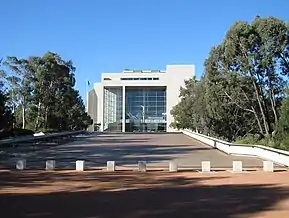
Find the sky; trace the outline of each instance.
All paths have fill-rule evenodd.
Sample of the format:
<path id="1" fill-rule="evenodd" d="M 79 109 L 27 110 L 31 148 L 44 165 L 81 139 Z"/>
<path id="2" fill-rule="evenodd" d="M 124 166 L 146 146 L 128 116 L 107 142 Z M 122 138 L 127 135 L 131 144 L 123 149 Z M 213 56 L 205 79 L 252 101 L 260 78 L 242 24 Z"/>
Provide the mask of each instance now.
<path id="1" fill-rule="evenodd" d="M 194 64 L 196 68 L 196 74 L 199 78 L 203 73 L 203 64 L 212 46 L 217 45 L 224 39 L 226 32 L 235 21 L 242 20 L 250 22 L 258 15 L 262 17 L 274 16 L 289 22 L 289 0 L 200 0 L 74 0 L 0 0 L 0 57 L 13 56 L 24 58 L 31 56 L 41 56 L 48 51 L 58 53 L 64 60 L 72 60 L 76 68 L 76 87 L 84 99 L 87 79 L 92 83 L 100 81 L 101 73 L 116 73 L 121 72 L 125 69 L 158 69 L 165 70 L 167 64 Z"/>

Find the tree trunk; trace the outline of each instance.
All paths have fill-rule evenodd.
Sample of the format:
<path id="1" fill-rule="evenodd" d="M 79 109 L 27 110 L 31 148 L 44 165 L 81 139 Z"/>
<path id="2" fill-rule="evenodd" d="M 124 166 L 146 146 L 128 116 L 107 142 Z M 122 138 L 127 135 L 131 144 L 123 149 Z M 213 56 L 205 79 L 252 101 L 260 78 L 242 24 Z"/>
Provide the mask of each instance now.
<path id="1" fill-rule="evenodd" d="M 38 130 L 39 126 L 39 122 L 41 109 L 41 103 L 39 100 L 37 108 L 37 115 L 35 125 L 35 130 Z"/>
<path id="2" fill-rule="evenodd" d="M 265 107 L 263 99 L 261 99 L 261 95 L 260 91 L 261 91 L 255 79 L 254 73 L 250 70 L 247 72 L 249 73 L 253 83 L 253 85 L 255 92 L 258 103 L 260 110 L 264 126 L 266 135 L 269 135 L 270 130 L 268 129 L 270 128 L 268 124 L 268 120 L 266 116 L 265 117 L 264 107 Z M 239 43 L 240 47 L 241 45 L 241 50 L 244 57 L 248 60 L 251 59 L 248 56 L 245 46 L 243 45 L 241 41 Z M 249 60 L 247 64 L 250 65 L 250 64 Z"/>
<path id="3" fill-rule="evenodd" d="M 269 92 L 269 96 L 271 104 L 271 106 L 274 116 L 274 122 L 276 126 L 278 121 L 278 120 L 276 108 L 276 101 L 274 93 L 274 90 L 272 86 L 271 77 L 269 73 L 271 72 L 266 73 L 268 74 L 268 82 Z"/>
<path id="4" fill-rule="evenodd" d="M 272 132 L 270 122 L 270 116 L 268 110 L 267 103 L 266 105 L 264 100 L 265 98 L 264 90 L 262 86 L 258 86 L 259 93 L 261 98 L 260 98 L 264 112 L 264 114 L 265 116 L 268 129 L 268 133 L 265 134 L 270 135 Z M 260 83 L 261 85 L 262 80 L 260 78 L 258 74 L 257 76 Z"/>
<path id="5" fill-rule="evenodd" d="M 271 91 L 270 89 L 269 94 L 270 100 L 272 109 L 274 116 L 274 121 L 275 125 L 277 124 L 278 120 L 278 118 L 276 110 L 276 104 L 273 94 L 272 95 L 273 90 Z"/>
<path id="6" fill-rule="evenodd" d="M 49 125 L 47 125 L 48 117 L 48 107 L 45 107 L 45 112 L 44 125 L 45 130 L 47 130 L 47 126 Z"/>
<path id="7" fill-rule="evenodd" d="M 248 101 L 251 106 L 251 110 L 254 115 L 258 125 L 260 132 L 260 134 L 264 135 L 264 131 L 262 126 L 261 123 L 260 119 L 254 107 L 254 105 L 252 105 L 252 102 L 250 98 L 249 98 L 244 90 L 242 90 L 245 97 L 247 101 Z"/>
<path id="8" fill-rule="evenodd" d="M 261 134 L 264 135 L 263 128 L 261 124 L 261 122 L 256 112 L 256 111 L 253 106 L 251 107 L 252 109 L 256 120 Z"/>
<path id="9" fill-rule="evenodd" d="M 26 112 L 25 107 L 23 102 L 22 107 L 22 129 L 25 129 L 26 125 L 25 120 L 26 113 L 24 112 Z"/>
<path id="10" fill-rule="evenodd" d="M 269 127 L 264 111 L 263 105 L 261 100 L 260 91 L 253 76 L 252 75 L 253 84 L 255 91 L 256 96 L 260 110 L 264 126 L 265 130 L 265 134 L 268 135 L 269 135 Z"/>
<path id="11" fill-rule="evenodd" d="M 288 58 L 284 57 L 282 53 L 278 55 L 280 56 L 279 57 L 282 59 L 284 66 L 284 68 L 285 66 L 287 70 L 284 71 L 288 72 L 289 70 L 289 63 Z"/>

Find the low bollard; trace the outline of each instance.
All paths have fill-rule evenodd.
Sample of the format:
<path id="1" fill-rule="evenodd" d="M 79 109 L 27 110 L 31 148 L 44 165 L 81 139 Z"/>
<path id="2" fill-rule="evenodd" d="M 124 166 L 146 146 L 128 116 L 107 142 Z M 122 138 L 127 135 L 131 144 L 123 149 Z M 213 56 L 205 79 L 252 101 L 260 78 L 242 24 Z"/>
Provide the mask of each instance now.
<path id="1" fill-rule="evenodd" d="M 19 170 L 24 170 L 26 167 L 26 160 L 24 159 L 19 159 L 21 160 L 17 160 L 16 165 L 16 169 Z"/>
<path id="2" fill-rule="evenodd" d="M 271 161 L 263 161 L 263 171 L 268 172 L 274 172 L 274 163 Z"/>
<path id="3" fill-rule="evenodd" d="M 55 160 L 47 160 L 46 163 L 46 170 L 54 170 L 56 165 Z"/>
<path id="4" fill-rule="evenodd" d="M 115 161 L 107 161 L 107 170 L 108 172 L 112 172 L 115 171 Z"/>
<path id="5" fill-rule="evenodd" d="M 76 162 L 76 171 L 84 171 L 84 169 L 85 161 L 79 160 L 77 161 Z"/>
<path id="6" fill-rule="evenodd" d="M 235 173 L 239 173 L 243 172 L 242 161 L 233 161 L 233 172 Z"/>
<path id="7" fill-rule="evenodd" d="M 201 170 L 202 173 L 207 173 L 211 172 L 211 166 L 210 161 L 202 161 L 201 164 L 202 169 Z"/>
<path id="8" fill-rule="evenodd" d="M 174 161 L 170 161 L 169 164 L 169 171 L 172 172 L 177 172 L 178 170 L 178 164 Z"/>
<path id="9" fill-rule="evenodd" d="M 146 172 L 146 161 L 139 161 L 138 164 L 138 171 L 141 172 Z"/>

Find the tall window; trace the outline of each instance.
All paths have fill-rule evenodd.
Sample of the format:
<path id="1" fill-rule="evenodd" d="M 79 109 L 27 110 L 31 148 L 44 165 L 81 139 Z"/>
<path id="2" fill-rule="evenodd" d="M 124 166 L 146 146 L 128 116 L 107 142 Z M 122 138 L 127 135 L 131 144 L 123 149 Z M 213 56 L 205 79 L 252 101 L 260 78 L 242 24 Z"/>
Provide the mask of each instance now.
<path id="1" fill-rule="evenodd" d="M 166 87 L 126 87 L 126 104 L 125 108 L 126 120 L 126 132 L 132 132 L 137 131 L 146 132 L 166 131 Z"/>
<path id="2" fill-rule="evenodd" d="M 104 122 L 103 120 L 104 131 L 112 131 L 121 132 L 122 130 L 122 87 L 105 87 L 104 90 Z"/>

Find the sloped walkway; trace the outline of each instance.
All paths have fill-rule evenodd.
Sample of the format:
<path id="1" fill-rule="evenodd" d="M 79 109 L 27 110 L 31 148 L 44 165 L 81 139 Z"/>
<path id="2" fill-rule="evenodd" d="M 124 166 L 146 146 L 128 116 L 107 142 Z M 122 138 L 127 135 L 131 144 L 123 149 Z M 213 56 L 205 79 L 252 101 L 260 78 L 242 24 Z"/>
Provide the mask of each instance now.
<path id="1" fill-rule="evenodd" d="M 55 159 L 57 169 L 71 169 L 75 168 L 75 160 L 86 160 L 86 169 L 91 169 L 97 167 L 105 167 L 107 161 L 116 161 L 117 166 L 136 166 L 138 161 L 147 161 L 149 167 L 167 167 L 169 161 L 173 160 L 177 162 L 180 167 L 189 168 L 195 168 L 199 169 L 201 166 L 201 161 L 211 161 L 211 168 L 232 168 L 232 161 L 243 161 L 244 168 L 257 168 L 262 166 L 262 160 L 256 158 L 231 156 L 221 152 L 197 141 L 182 134 L 104 134 L 95 136 L 85 136 L 77 138 L 77 140 L 63 145 L 50 147 L 48 146 L 40 150 L 28 152 L 22 152 L 13 151 L 20 157 L 27 159 L 27 167 L 31 169 L 44 169 L 46 159 Z M 15 166 L 15 158 L 9 158 L 5 160 L 2 159 L 0 163 L 8 165 L 13 169 Z"/>

